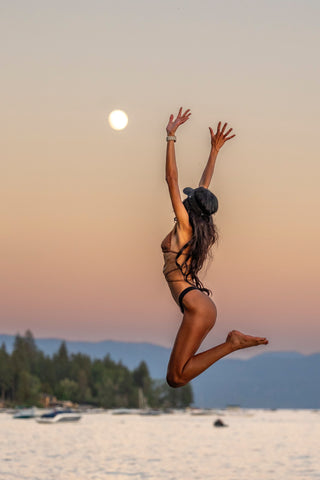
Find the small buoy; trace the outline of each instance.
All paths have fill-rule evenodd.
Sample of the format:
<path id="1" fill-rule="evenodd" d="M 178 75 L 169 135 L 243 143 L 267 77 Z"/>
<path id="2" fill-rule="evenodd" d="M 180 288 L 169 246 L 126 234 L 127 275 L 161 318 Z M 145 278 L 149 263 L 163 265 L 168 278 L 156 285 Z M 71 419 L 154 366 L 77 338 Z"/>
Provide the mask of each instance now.
<path id="1" fill-rule="evenodd" d="M 212 424 L 216 427 L 227 427 L 227 425 L 220 419 L 218 419 Z"/>

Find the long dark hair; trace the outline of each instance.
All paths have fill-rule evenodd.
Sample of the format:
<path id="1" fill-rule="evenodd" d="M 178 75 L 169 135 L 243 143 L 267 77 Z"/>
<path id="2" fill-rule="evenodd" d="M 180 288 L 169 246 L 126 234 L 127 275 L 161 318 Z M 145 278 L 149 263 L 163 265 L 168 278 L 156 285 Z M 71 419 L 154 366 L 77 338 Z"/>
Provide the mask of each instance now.
<path id="1" fill-rule="evenodd" d="M 210 252 L 211 248 L 218 239 L 218 234 L 217 229 L 213 221 L 212 216 L 209 212 L 216 211 L 217 207 L 212 208 L 212 198 L 207 194 L 214 195 L 209 191 L 201 187 L 202 190 L 197 192 L 198 202 L 198 207 L 200 203 L 201 213 L 193 207 L 193 203 L 188 196 L 184 201 L 184 205 L 188 213 L 190 222 L 193 232 L 192 238 L 181 248 L 176 257 L 176 264 L 183 274 L 187 282 L 195 286 L 208 295 L 212 292 L 205 287 L 199 278 L 198 273 L 201 269 Z M 177 261 L 187 247 L 188 251 L 184 260 L 181 264 Z M 215 201 L 217 202 L 216 196 Z"/>

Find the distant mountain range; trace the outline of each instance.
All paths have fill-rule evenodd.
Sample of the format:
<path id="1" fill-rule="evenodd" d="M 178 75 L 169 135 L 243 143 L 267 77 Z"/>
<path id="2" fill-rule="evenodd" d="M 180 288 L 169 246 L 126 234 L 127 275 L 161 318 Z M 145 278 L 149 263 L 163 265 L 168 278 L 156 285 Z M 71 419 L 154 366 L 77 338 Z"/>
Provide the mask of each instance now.
<path id="1" fill-rule="evenodd" d="M 295 352 L 270 352 L 257 355 L 247 360 L 237 359 L 231 357 L 222 359 L 197 378 L 192 383 L 196 406 L 205 408 L 216 407 L 223 407 L 229 404 L 234 404 L 250 408 L 305 408 L 320 409 L 320 353 L 309 355 L 305 355 Z M 93 358 L 102 358 L 108 354 L 115 361 L 120 361 L 130 369 L 135 368 L 143 359 L 147 364 L 153 378 L 165 378 L 166 368 L 170 353 L 170 349 L 149 343 L 134 343 L 113 341 L 89 342 L 66 341 L 69 354 L 82 352 Z M 40 339 L 34 339 L 38 347 L 46 354 L 50 356 L 57 351 L 61 343 L 61 339 Z M 7 335 L 0 335 L 0 344 L 5 343 L 8 352 L 12 351 L 15 336 Z"/>

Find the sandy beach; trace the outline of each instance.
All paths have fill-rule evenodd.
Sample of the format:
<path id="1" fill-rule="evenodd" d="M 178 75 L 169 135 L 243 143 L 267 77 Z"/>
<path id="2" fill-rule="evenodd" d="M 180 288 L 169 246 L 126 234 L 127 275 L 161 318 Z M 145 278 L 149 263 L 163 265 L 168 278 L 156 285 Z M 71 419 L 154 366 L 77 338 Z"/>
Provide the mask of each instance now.
<path id="1" fill-rule="evenodd" d="M 33 420 L 14 420 L 11 415 L 4 413 L 0 414 L 0 480 L 41 480 L 141 480 L 193 480 L 200 479 L 247 480 L 290 480 L 320 479 L 320 460 L 318 444 L 320 436 L 320 411 L 297 411 L 283 410 L 273 411 L 253 410 L 225 411 L 220 418 L 227 424 L 228 428 L 215 428 L 212 423 L 219 417 L 215 414 L 199 416 L 188 413 L 163 414 L 158 416 L 124 415 L 113 415 L 109 412 L 97 414 L 84 414 L 79 423 L 70 424 L 42 425 Z"/>

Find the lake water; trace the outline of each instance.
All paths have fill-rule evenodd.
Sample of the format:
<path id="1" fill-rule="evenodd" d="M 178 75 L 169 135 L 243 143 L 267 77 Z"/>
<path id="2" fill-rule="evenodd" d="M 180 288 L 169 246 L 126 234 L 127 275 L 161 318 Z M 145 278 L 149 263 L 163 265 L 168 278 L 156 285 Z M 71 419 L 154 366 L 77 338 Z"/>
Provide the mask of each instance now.
<path id="1" fill-rule="evenodd" d="M 195 416 L 188 413 L 165 414 L 158 416 L 124 415 L 113 415 L 109 412 L 97 414 L 84 414 L 80 422 L 72 424 L 39 424 L 32 420 L 16 420 L 6 413 L 0 414 L 0 480 L 7 480 L 149 480 L 202 480 L 206 479 L 227 480 L 297 480 L 320 479 L 320 411 L 299 411 L 282 410 L 274 411 L 246 410 L 242 411 L 225 411 L 223 416 L 218 415 L 229 428 L 213 428 L 213 422 L 219 417 L 215 414 L 202 416 Z"/>

